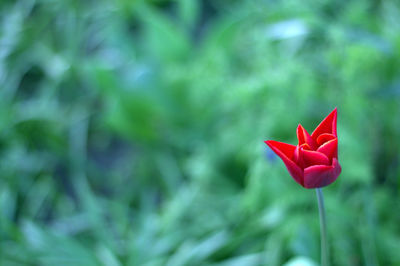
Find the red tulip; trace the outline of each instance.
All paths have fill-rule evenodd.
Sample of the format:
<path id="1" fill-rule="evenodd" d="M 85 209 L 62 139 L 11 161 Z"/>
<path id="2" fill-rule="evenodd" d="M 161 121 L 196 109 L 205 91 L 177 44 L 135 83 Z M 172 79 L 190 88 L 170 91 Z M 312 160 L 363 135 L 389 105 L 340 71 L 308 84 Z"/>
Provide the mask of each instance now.
<path id="1" fill-rule="evenodd" d="M 337 120 L 337 109 L 335 108 L 316 128 L 311 135 L 299 124 L 297 128 L 298 146 L 276 141 L 270 140 L 264 142 L 282 159 L 290 174 L 296 182 L 306 188 L 317 188 L 327 186 L 336 180 L 341 171 L 341 167 L 338 161 L 338 157 Z"/>

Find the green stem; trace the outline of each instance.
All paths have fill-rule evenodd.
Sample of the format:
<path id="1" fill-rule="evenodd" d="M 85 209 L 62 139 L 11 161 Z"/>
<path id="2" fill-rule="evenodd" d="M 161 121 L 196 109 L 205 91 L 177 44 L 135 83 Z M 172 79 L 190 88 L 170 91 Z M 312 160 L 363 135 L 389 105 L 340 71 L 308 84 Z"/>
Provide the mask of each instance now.
<path id="1" fill-rule="evenodd" d="M 329 263 L 328 256 L 329 258 L 328 249 L 327 233 L 326 226 L 326 220 L 324 202 L 322 190 L 321 188 L 316 188 L 317 197 L 318 201 L 319 214 L 320 220 L 320 224 L 321 244 L 321 265 L 324 266 L 329 266 Z"/>

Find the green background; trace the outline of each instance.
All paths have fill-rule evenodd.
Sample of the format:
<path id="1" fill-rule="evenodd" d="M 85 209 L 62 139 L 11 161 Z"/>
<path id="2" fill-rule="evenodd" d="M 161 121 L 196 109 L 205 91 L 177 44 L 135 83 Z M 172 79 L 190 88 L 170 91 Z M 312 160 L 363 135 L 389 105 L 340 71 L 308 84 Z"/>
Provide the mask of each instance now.
<path id="1" fill-rule="evenodd" d="M 314 265 L 319 263 L 319 222 L 315 192 L 298 186 L 288 174 L 283 164 L 262 141 L 270 139 L 296 144 L 296 127 L 300 122 L 310 133 L 334 107 L 338 107 L 339 157 L 342 173 L 336 182 L 324 189 L 326 205 L 332 265 L 400 265 L 400 6 L 397 1 L 317 1 L 284 1 L 172 0 L 156 1 L 2 0 L 0 4 L 0 265 L 62 265 L 150 266 L 211 265 L 215 266 Z"/>

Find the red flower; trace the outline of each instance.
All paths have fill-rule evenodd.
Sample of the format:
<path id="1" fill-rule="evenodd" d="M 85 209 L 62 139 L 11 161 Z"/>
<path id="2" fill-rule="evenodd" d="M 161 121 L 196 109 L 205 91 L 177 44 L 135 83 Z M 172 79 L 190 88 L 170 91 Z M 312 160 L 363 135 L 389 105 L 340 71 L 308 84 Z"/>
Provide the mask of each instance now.
<path id="1" fill-rule="evenodd" d="M 297 129 L 298 145 L 296 146 L 277 141 L 269 140 L 264 142 L 282 159 L 290 174 L 296 182 L 306 188 L 317 188 L 327 186 L 336 180 L 341 171 L 341 167 L 338 161 L 338 157 L 337 120 L 337 109 L 335 108 L 318 126 L 311 135 L 299 124 Z"/>

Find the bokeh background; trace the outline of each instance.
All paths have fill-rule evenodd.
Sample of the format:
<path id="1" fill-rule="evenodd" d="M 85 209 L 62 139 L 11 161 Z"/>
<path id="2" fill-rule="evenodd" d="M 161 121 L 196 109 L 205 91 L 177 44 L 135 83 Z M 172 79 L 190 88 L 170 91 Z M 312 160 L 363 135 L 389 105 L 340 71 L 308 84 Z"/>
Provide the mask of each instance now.
<path id="1" fill-rule="evenodd" d="M 0 4 L 0 265 L 160 266 L 201 265 L 226 266 L 291 265 L 319 265 L 319 222 L 315 191 L 301 188 L 292 180 L 281 161 L 262 142 L 268 138 L 296 144 L 295 129 L 300 121 L 310 132 L 336 106 L 338 111 L 339 157 L 343 170 L 338 180 L 324 190 L 326 203 L 332 265 L 400 265 L 400 6 L 398 1 L 351 1 L 161 0 L 157 1 L 101 0 L 3 0 Z"/>

